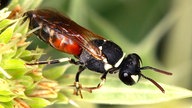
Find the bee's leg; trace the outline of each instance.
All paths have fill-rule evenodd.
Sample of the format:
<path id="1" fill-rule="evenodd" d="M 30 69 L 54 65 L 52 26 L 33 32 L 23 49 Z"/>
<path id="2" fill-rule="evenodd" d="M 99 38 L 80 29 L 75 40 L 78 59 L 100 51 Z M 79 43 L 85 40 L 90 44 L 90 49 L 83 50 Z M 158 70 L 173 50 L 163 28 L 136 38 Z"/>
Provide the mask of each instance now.
<path id="1" fill-rule="evenodd" d="M 74 85 L 70 85 L 70 87 L 75 87 L 74 91 L 74 95 L 77 95 L 78 96 L 79 94 L 82 99 L 83 97 L 81 90 L 85 90 L 84 89 L 80 83 L 79 82 L 79 77 L 81 73 L 86 67 L 84 66 L 79 66 L 79 69 L 77 73 L 76 74 Z M 91 92 L 92 91 L 86 90 L 87 91 Z"/>
<path id="2" fill-rule="evenodd" d="M 55 64 L 65 62 L 69 62 L 76 65 L 82 64 L 78 61 L 76 61 L 73 59 L 67 57 L 65 58 L 56 59 L 44 61 L 39 61 L 32 63 L 26 63 L 26 65 L 35 65 L 48 64 Z"/>

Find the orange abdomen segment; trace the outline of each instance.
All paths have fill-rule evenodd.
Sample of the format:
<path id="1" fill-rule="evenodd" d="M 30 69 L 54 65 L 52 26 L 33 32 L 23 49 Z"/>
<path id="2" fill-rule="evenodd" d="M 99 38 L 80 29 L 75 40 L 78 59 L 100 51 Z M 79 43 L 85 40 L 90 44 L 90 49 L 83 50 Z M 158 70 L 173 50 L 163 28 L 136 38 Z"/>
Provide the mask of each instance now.
<path id="1" fill-rule="evenodd" d="M 78 54 L 79 56 L 82 50 L 82 48 L 74 41 L 64 36 L 62 36 L 62 39 L 59 39 L 57 36 L 57 39 L 54 35 L 53 37 L 49 38 L 49 42 L 52 47 L 56 48 L 56 49 L 69 54 L 76 55 L 78 56 Z"/>

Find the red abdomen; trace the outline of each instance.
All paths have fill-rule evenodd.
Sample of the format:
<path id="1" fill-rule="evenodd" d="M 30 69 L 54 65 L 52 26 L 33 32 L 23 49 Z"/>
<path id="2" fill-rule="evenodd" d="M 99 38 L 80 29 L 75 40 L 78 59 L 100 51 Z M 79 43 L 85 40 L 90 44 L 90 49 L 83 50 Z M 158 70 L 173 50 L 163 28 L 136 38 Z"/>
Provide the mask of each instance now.
<path id="1" fill-rule="evenodd" d="M 62 38 L 61 39 L 56 37 L 57 36 L 53 36 L 53 37 L 49 39 L 49 41 L 50 45 L 58 50 L 62 51 L 63 52 L 75 55 L 79 55 L 81 52 L 82 48 L 75 42 L 70 39 L 66 38 L 68 37 L 62 36 Z"/>
<path id="2" fill-rule="evenodd" d="M 73 30 L 71 29 L 70 20 L 64 19 L 66 18 L 62 16 L 58 16 L 57 14 L 48 15 L 46 11 L 30 11 L 24 14 L 30 19 L 30 29 L 33 29 L 39 27 L 41 28 L 37 30 L 34 33 L 41 39 L 56 49 L 69 54 L 76 55 L 78 56 L 81 52 L 82 51 L 82 47 L 74 40 L 72 34 L 74 34 Z"/>

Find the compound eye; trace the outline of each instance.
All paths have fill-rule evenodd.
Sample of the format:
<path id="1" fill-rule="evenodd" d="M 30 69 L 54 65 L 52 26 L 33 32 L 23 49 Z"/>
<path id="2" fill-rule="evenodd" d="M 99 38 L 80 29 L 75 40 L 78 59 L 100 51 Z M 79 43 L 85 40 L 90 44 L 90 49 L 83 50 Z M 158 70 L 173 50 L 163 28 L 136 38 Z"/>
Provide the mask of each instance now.
<path id="1" fill-rule="evenodd" d="M 131 85 L 135 84 L 138 80 L 138 78 L 136 82 L 133 78 L 132 79 L 133 75 L 131 75 L 125 72 L 123 73 L 120 72 L 119 74 L 119 78 L 123 83 L 127 85 Z M 135 75 L 134 74 L 134 76 L 135 76 Z M 137 76 L 138 76 L 138 75 L 137 74 Z"/>

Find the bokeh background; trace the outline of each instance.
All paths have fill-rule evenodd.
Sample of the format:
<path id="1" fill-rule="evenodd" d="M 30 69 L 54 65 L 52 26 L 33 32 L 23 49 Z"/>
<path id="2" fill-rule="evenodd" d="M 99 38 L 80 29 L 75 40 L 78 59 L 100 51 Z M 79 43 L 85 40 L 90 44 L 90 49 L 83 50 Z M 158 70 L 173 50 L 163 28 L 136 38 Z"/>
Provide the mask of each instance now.
<path id="1" fill-rule="evenodd" d="M 139 54 L 143 60 L 143 65 L 150 65 L 155 67 L 159 67 L 166 70 L 173 72 L 173 77 L 165 76 L 161 76 L 151 73 L 146 76 L 152 77 L 163 83 L 170 85 L 174 85 L 192 90 L 192 24 L 192 10 L 191 3 L 192 5 L 192 0 L 44 0 L 39 8 L 51 8 L 56 10 L 67 15 L 76 22 L 86 28 L 104 37 L 113 41 L 119 45 L 127 54 L 130 53 L 135 52 Z M 94 104 L 83 102 L 77 102 L 81 107 L 98 108 L 141 108 L 164 107 L 185 108 L 192 107 L 191 99 L 183 99 L 179 100 L 157 104 L 147 105 L 128 106 L 118 105 L 108 105 Z M 58 58 L 63 57 L 69 55 L 58 52 L 52 48 L 43 43 L 35 37 L 30 37 L 33 42 L 31 48 L 37 45 L 42 48 L 45 48 L 47 53 L 45 57 Z M 74 106 L 70 105 L 52 105 L 47 108 L 74 108 Z"/>

